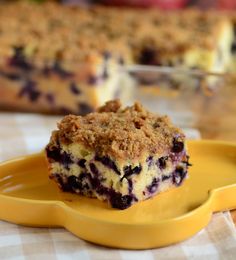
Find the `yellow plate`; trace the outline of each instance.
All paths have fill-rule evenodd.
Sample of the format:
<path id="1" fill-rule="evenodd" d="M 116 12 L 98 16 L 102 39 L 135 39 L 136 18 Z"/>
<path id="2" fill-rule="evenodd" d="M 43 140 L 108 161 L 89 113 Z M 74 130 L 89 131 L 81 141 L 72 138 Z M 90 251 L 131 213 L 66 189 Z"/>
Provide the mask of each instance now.
<path id="1" fill-rule="evenodd" d="M 53 181 L 49 180 L 43 154 L 37 154 L 23 157 L 2 163 L 0 167 L 0 219 L 28 226 L 48 227 L 61 226 L 83 239 L 96 243 L 112 247 L 132 249 L 143 249 L 164 246 L 181 241 L 190 237 L 207 225 L 213 212 L 235 208 L 236 204 L 236 144 L 207 141 L 190 141 L 188 145 L 192 166 L 189 172 L 189 178 L 185 182 L 182 187 L 171 190 L 146 201 L 137 204 L 126 210 L 118 210 L 110 208 L 106 203 L 77 195 L 61 192 Z"/>

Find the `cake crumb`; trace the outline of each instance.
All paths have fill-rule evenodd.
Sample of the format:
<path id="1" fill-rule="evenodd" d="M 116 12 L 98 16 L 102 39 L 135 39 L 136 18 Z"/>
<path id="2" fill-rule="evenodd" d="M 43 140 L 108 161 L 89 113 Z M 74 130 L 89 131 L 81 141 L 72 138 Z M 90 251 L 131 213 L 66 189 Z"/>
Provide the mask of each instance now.
<path id="1" fill-rule="evenodd" d="M 121 107 L 121 103 L 119 99 L 115 100 L 107 101 L 104 106 L 99 107 L 97 110 L 97 111 L 101 113 L 104 112 L 117 112 Z"/>

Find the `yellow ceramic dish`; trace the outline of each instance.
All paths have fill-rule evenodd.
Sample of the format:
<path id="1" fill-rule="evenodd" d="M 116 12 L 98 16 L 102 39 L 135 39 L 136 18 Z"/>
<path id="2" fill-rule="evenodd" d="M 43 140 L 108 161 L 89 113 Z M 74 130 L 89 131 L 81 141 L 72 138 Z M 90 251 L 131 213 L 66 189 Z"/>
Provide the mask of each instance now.
<path id="1" fill-rule="evenodd" d="M 207 225 L 213 212 L 235 208 L 236 204 L 236 144 L 207 141 L 190 141 L 188 145 L 192 166 L 189 172 L 189 178 L 185 182 L 183 186 L 164 193 L 144 202 L 139 203 L 125 210 L 119 210 L 110 208 L 107 203 L 77 195 L 61 192 L 53 181 L 49 180 L 43 154 L 37 154 L 23 157 L 2 163 L 0 167 L 0 219 L 19 224 L 30 226 L 47 227 L 62 226 L 81 238 L 95 243 L 112 247 L 132 249 L 144 249 L 164 246 L 181 241 L 190 237 Z"/>

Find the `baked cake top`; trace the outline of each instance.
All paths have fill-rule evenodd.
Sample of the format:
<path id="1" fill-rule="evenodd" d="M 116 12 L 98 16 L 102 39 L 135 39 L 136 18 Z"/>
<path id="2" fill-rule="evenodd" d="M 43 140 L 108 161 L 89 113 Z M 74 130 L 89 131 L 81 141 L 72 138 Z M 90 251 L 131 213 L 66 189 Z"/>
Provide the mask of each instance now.
<path id="1" fill-rule="evenodd" d="M 118 55 L 122 55 L 124 59 L 131 60 L 136 63 L 140 63 L 135 50 L 139 50 L 145 47 L 155 47 L 161 55 L 182 53 L 194 46 L 202 48 L 211 49 L 217 47 L 219 36 L 225 24 L 230 22 L 225 17 L 195 10 L 190 10 L 178 12 L 162 12 L 155 10 L 120 9 L 103 7 L 96 6 L 91 8 L 86 8 L 62 6 L 55 3 L 34 4 L 26 3 L 21 1 L 11 4 L 4 4 L 0 9 L 0 40 L 1 44 L 0 53 L 1 56 L 11 56 L 14 51 L 13 46 L 20 46 L 24 47 L 24 55 L 44 60 L 58 59 L 66 61 L 86 61 L 92 57 L 98 56 L 106 50 Z"/>
<path id="2" fill-rule="evenodd" d="M 144 109 L 140 103 L 136 103 L 132 106 L 122 109 L 119 100 L 107 102 L 104 106 L 100 107 L 96 112 L 81 116 L 69 115 L 64 117 L 64 118 L 58 125 L 59 130 L 54 132 L 52 136 L 51 142 L 55 142 L 59 141 L 64 144 L 77 143 L 81 144 L 87 148 L 96 151 L 96 153 L 103 155 L 108 155 L 123 160 L 130 160 L 156 154 L 163 155 L 161 156 L 168 154 L 174 146 L 183 145 L 184 135 L 182 131 L 172 125 L 167 116 L 160 116 L 152 113 Z"/>

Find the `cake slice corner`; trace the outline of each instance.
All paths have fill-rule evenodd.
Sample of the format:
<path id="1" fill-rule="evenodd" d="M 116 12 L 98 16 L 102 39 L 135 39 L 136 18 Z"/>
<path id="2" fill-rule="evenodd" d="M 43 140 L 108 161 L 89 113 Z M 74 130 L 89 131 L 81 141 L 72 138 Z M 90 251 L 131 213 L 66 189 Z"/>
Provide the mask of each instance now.
<path id="1" fill-rule="evenodd" d="M 103 201 L 108 201 L 112 208 L 125 209 L 138 202 L 143 201 L 154 196 L 159 193 L 181 185 L 187 176 L 189 161 L 189 157 L 186 150 L 185 137 L 181 130 L 172 125 L 168 117 L 154 114 L 144 109 L 141 104 L 137 103 L 130 107 L 122 108 L 118 100 L 108 102 L 96 111 L 85 116 L 79 116 L 69 115 L 63 118 L 58 125 L 58 130 L 53 131 L 50 141 L 46 148 L 46 154 L 49 167 L 50 178 L 54 179 L 58 185 L 62 190 L 79 194 L 90 197 L 95 197 Z"/>

